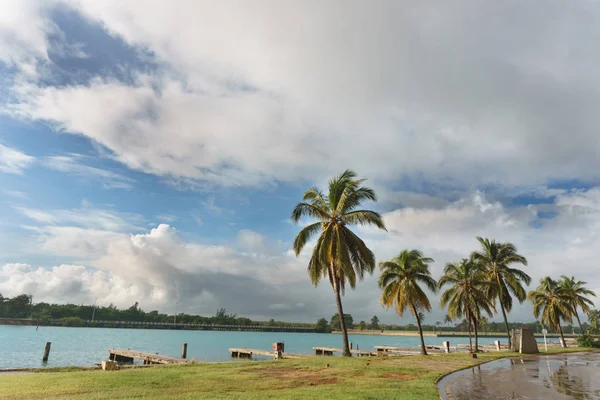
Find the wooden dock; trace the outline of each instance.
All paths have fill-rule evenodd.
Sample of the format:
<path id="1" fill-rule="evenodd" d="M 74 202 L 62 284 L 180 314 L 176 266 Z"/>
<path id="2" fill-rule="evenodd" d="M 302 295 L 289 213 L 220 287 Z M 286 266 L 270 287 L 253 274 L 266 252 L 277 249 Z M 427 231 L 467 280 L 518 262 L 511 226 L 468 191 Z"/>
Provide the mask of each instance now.
<path id="1" fill-rule="evenodd" d="M 273 351 L 269 351 L 253 349 L 241 348 L 230 348 L 229 350 L 231 357 L 236 358 L 242 358 L 251 359 L 253 355 L 257 355 L 270 357 L 277 358 L 277 352 Z"/>
<path id="2" fill-rule="evenodd" d="M 343 349 L 336 348 L 322 347 L 313 347 L 314 352 L 315 350 L 315 355 L 333 356 L 334 353 L 343 353 Z M 359 350 L 350 350 L 351 354 L 358 356 L 377 356 L 376 352 L 371 351 Z"/>
<path id="3" fill-rule="evenodd" d="M 412 355 L 421 353 L 420 347 L 410 348 L 406 348 L 391 346 L 374 346 L 375 350 L 376 350 L 378 355 Z M 430 345 L 426 345 L 426 349 L 430 352 L 437 353 L 446 353 L 444 346 Z"/>
<path id="4" fill-rule="evenodd" d="M 257 356 L 261 356 L 272 357 L 275 359 L 283 358 L 281 359 L 294 359 L 308 357 L 310 356 L 308 355 L 287 353 L 283 352 L 279 353 L 275 351 L 270 351 L 253 349 L 241 348 L 230 348 L 229 350 L 231 357 L 235 358 L 239 358 L 252 359 L 253 355 Z"/>
<path id="5" fill-rule="evenodd" d="M 133 363 L 135 359 L 142 360 L 143 365 L 160 364 L 179 364 L 188 362 L 187 359 L 161 355 L 157 353 L 146 353 L 128 349 L 109 349 L 109 360 L 125 363 Z"/>

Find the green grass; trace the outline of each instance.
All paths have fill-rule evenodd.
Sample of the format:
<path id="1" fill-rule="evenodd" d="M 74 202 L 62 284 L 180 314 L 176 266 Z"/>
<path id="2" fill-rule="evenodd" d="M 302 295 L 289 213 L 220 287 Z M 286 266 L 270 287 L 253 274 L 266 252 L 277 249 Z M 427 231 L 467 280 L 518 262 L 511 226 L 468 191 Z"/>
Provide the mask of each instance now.
<path id="1" fill-rule="evenodd" d="M 452 371 L 514 354 L 506 352 L 481 353 L 476 360 L 465 354 L 453 354 L 421 356 L 363 358 L 315 357 L 291 360 L 205 364 L 195 364 L 180 366 L 158 366 L 150 368 L 125 370 L 110 372 L 98 371 L 68 371 L 14 375 L 0 375 L 0 399 L 133 399 L 137 398 L 168 399 L 349 399 L 439 399 L 435 384 L 439 377 Z M 582 349 L 566 349 L 573 351 Z"/>

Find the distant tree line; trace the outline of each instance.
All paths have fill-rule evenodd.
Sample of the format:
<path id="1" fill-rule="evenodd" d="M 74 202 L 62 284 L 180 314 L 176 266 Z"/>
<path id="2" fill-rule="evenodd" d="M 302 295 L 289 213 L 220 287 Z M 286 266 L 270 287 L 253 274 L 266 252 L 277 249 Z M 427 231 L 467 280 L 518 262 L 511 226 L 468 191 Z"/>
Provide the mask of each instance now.
<path id="1" fill-rule="evenodd" d="M 287 322 L 271 320 L 267 321 L 256 321 L 227 312 L 224 308 L 218 309 L 214 316 L 205 316 L 180 313 L 176 315 L 160 313 L 156 310 L 147 312 L 141 309 L 136 301 L 130 308 L 120 309 L 114 305 L 102 306 L 67 304 L 51 304 L 43 302 L 33 303 L 31 295 L 24 294 L 9 298 L 5 298 L 0 293 L 0 318 L 23 319 L 31 319 L 46 323 L 52 320 L 57 321 L 63 321 L 62 325 L 75 326 L 82 326 L 93 317 L 97 321 L 117 321 L 140 322 L 172 323 L 222 325 L 271 326 L 279 327 L 292 326 L 314 328 L 314 324 L 309 323 Z"/>

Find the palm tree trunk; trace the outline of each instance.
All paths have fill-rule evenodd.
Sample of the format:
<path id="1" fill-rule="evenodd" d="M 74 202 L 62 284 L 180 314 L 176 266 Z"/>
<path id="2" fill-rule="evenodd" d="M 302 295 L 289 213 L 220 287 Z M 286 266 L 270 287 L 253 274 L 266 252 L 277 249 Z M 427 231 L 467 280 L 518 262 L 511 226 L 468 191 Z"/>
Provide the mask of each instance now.
<path id="1" fill-rule="evenodd" d="M 415 305 L 411 305 L 411 308 L 416 320 L 420 337 L 421 347 L 421 354 L 423 355 L 427 355 L 427 353 L 424 341 L 423 335 L 420 318 L 419 317 L 414 306 Z"/>
<path id="2" fill-rule="evenodd" d="M 585 331 L 581 323 L 576 306 L 575 308 L 575 315 L 579 325 L 580 329 L 582 335 L 585 335 Z"/>
<path id="3" fill-rule="evenodd" d="M 469 311 L 467 311 L 467 317 L 468 333 L 469 339 L 470 351 L 472 354 L 473 350 L 471 333 L 471 315 Z"/>
<path id="4" fill-rule="evenodd" d="M 333 288 L 336 295 L 336 300 L 340 322 L 340 327 L 342 332 L 343 340 L 343 352 L 342 356 L 346 356 L 351 357 L 352 355 L 350 351 L 349 344 L 348 336 L 346 327 L 341 299 L 340 292 L 340 288 L 338 279 L 334 275 L 333 282 Z"/>
<path id="5" fill-rule="evenodd" d="M 512 348 L 510 328 L 509 327 L 505 309 L 502 300 L 503 295 L 501 281 L 500 282 L 500 277 L 498 276 L 497 280 L 499 287 L 499 299 L 500 307 L 502 311 L 503 318 L 505 323 L 505 327 L 507 332 L 508 344 L 508 348 L 510 349 Z"/>
<path id="6" fill-rule="evenodd" d="M 564 337 L 563 331 L 559 321 L 558 328 L 560 335 L 562 347 L 565 348 L 567 347 Z"/>
<path id="7" fill-rule="evenodd" d="M 474 329 L 475 341 L 475 352 L 477 352 L 479 351 L 478 346 L 478 332 L 477 321 L 475 317 L 472 317 L 473 325 Z"/>

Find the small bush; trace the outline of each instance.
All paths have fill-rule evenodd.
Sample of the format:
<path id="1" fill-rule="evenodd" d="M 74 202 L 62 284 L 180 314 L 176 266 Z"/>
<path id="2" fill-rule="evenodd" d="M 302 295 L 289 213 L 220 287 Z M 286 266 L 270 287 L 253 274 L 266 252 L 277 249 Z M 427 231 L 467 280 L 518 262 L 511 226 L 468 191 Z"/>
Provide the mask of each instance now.
<path id="1" fill-rule="evenodd" d="M 585 334 L 577 337 L 577 341 L 579 345 L 579 346 L 583 347 L 594 348 L 600 348 L 600 341 L 599 341 L 595 339 L 590 335 L 589 334 Z"/>

